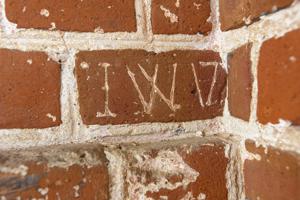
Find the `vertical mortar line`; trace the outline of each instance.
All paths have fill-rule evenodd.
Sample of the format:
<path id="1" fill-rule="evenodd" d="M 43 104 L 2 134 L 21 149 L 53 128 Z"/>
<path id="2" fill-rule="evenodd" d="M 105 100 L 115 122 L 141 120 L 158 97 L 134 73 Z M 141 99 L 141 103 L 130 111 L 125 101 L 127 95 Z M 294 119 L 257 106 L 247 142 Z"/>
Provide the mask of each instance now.
<path id="1" fill-rule="evenodd" d="M 233 141 L 226 145 L 225 154 L 229 161 L 226 171 L 226 186 L 228 190 L 228 200 L 241 200 L 243 195 L 243 178 L 242 161 L 240 153 L 240 148 L 239 144 L 240 142 L 239 140 L 237 141 Z"/>
<path id="2" fill-rule="evenodd" d="M 228 75 L 229 67 L 231 66 L 228 66 L 228 54 L 230 53 L 226 52 L 220 52 L 221 60 L 222 60 L 222 64 L 223 66 L 221 67 L 225 68 L 227 74 L 226 91 L 226 96 L 224 100 L 225 101 L 224 106 L 223 113 L 223 119 L 225 120 L 224 118 L 229 117 L 231 116 L 229 110 L 228 93 L 229 95 L 228 81 L 228 77 L 229 73 Z"/>
<path id="3" fill-rule="evenodd" d="M 145 2 L 141 0 L 135 0 L 135 6 L 136 20 L 136 24 L 138 37 L 141 37 L 142 41 L 143 39 L 144 41 L 147 36 L 146 16 L 145 7 Z"/>
<path id="4" fill-rule="evenodd" d="M 150 43 L 152 43 L 154 35 L 153 36 L 152 28 L 151 17 L 151 13 L 152 7 L 151 9 L 152 1 L 153 0 L 143 0 L 143 10 L 145 15 L 145 19 L 144 24 L 145 22 L 145 34 L 146 38 L 145 39 Z"/>
<path id="5" fill-rule="evenodd" d="M 81 117 L 79 112 L 78 91 L 75 72 L 76 54 L 78 51 L 74 49 L 73 49 L 69 51 L 69 56 L 67 61 L 68 71 L 68 76 L 67 80 L 69 84 L 69 98 L 70 112 L 71 122 L 70 122 L 72 127 L 71 130 L 72 131 L 71 135 L 72 141 L 77 142 L 81 139 L 79 138 L 84 136 L 83 132 L 80 131 L 82 126 L 82 122 Z"/>
<path id="6" fill-rule="evenodd" d="M 214 1 L 210 1 L 211 13 L 212 32 L 211 34 L 216 34 L 221 32 L 220 14 L 219 5 L 219 1 L 217 0 L 212 0 Z"/>
<path id="7" fill-rule="evenodd" d="M 8 20 L 6 16 L 5 7 L 5 0 L 0 0 L 0 36 L 4 33 L 11 33 L 16 31 L 16 29 L 17 25 L 10 22 Z"/>
<path id="8" fill-rule="evenodd" d="M 124 188 L 125 180 L 125 176 L 127 164 L 127 162 L 124 155 L 120 150 L 114 149 L 114 147 L 106 147 L 104 151 L 108 162 L 109 184 L 110 197 L 108 197 L 112 200 L 121 200 L 125 199 L 125 186 Z"/>
<path id="9" fill-rule="evenodd" d="M 72 122 L 73 124 L 72 112 L 70 102 L 70 90 L 69 79 L 70 69 L 68 63 L 68 62 L 70 55 L 70 51 L 64 39 L 64 34 L 60 34 L 61 36 L 59 41 L 59 45 L 53 49 L 48 49 L 48 55 L 54 59 L 58 62 L 59 60 L 61 63 L 61 77 L 60 82 L 61 86 L 60 97 L 60 103 L 61 117 L 62 123 L 59 128 L 59 132 L 57 136 L 57 142 L 60 143 L 68 143 L 70 139 L 70 137 L 73 131 L 72 132 L 73 128 Z"/>
<path id="10" fill-rule="evenodd" d="M 253 80 L 252 87 L 252 95 L 250 111 L 250 117 L 249 122 L 253 124 L 256 124 L 257 122 L 257 112 L 258 94 L 258 79 L 257 75 L 258 75 L 257 69 L 258 71 L 258 66 L 259 58 L 260 48 L 262 44 L 262 41 L 257 41 L 259 40 L 255 41 L 254 40 L 251 51 L 251 56 L 250 56 L 252 64 L 251 69 L 252 76 Z"/>

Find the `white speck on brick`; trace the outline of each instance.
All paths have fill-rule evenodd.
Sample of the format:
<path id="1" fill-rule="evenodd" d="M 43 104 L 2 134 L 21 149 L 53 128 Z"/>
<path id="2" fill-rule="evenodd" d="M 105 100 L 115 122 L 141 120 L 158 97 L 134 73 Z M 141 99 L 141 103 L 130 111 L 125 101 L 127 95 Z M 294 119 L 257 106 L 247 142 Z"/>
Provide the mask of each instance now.
<path id="1" fill-rule="evenodd" d="M 43 9 L 40 11 L 40 15 L 47 17 L 49 17 L 50 14 L 48 10 L 47 9 Z"/>
<path id="2" fill-rule="evenodd" d="M 297 60 L 298 59 L 294 56 L 290 56 L 289 59 L 292 63 L 296 62 Z"/>
<path id="3" fill-rule="evenodd" d="M 31 65 L 33 63 L 32 59 L 28 59 L 26 62 Z"/>
<path id="4" fill-rule="evenodd" d="M 77 185 L 72 188 L 75 190 L 74 195 L 75 199 L 76 198 L 80 196 L 79 193 L 79 189 L 80 189 L 79 185 Z"/>
<path id="5" fill-rule="evenodd" d="M 204 193 L 200 193 L 198 196 L 197 200 L 205 200 L 206 199 L 206 195 Z"/>
<path id="6" fill-rule="evenodd" d="M 278 8 L 275 4 L 272 8 L 272 12 L 274 12 L 278 10 Z"/>
<path id="7" fill-rule="evenodd" d="M 175 6 L 178 8 L 180 7 L 180 0 L 176 0 Z"/>
<path id="8" fill-rule="evenodd" d="M 104 33 L 104 31 L 100 26 L 96 28 L 94 30 L 95 33 Z"/>
<path id="9" fill-rule="evenodd" d="M 193 5 L 195 6 L 198 11 L 202 5 L 201 3 L 198 4 L 194 2 Z"/>
<path id="10" fill-rule="evenodd" d="M 247 26 L 248 25 L 251 24 L 251 16 L 247 16 L 249 17 L 244 17 L 243 20 Z"/>
<path id="11" fill-rule="evenodd" d="M 81 62 L 80 67 L 83 69 L 88 69 L 89 68 L 89 64 L 85 62 Z"/>
<path id="12" fill-rule="evenodd" d="M 161 5 L 160 8 L 164 13 L 165 17 L 168 18 L 169 18 L 170 22 L 173 23 L 177 23 L 178 21 L 178 16 L 173 13 L 168 9 Z"/>
<path id="13" fill-rule="evenodd" d="M 23 13 L 26 12 L 26 8 L 27 9 L 25 5 L 22 10 Z"/>
<path id="14" fill-rule="evenodd" d="M 56 24 L 53 22 L 50 23 L 51 27 L 50 26 L 49 30 L 53 30 L 56 29 Z"/>
<path id="15" fill-rule="evenodd" d="M 49 191 L 48 187 L 44 187 L 46 188 L 40 188 L 39 187 L 38 192 L 40 192 L 41 195 L 45 196 L 48 192 Z"/>
<path id="16" fill-rule="evenodd" d="M 53 122 L 57 121 L 56 120 L 56 116 L 55 116 L 51 114 L 49 112 L 46 116 L 51 119 L 52 119 Z"/>

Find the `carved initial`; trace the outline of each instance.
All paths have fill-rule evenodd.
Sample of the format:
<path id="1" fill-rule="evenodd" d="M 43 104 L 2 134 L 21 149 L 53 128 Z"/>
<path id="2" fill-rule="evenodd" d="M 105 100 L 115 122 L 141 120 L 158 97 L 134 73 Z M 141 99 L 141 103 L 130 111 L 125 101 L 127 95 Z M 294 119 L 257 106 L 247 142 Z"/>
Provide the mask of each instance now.
<path id="1" fill-rule="evenodd" d="M 199 104 L 200 102 L 201 107 L 210 106 L 214 104 L 213 102 L 212 104 L 212 96 L 215 84 L 217 80 L 217 71 L 219 63 L 217 62 L 199 62 L 200 65 L 205 66 L 214 66 L 214 71 L 213 78 L 210 89 L 207 100 L 205 103 L 204 105 L 204 103 L 201 91 L 199 84 L 198 78 L 196 72 L 195 67 L 193 63 L 191 63 L 192 69 L 194 75 L 194 79 L 196 86 L 199 99 Z"/>
<path id="2" fill-rule="evenodd" d="M 105 83 L 103 88 L 105 91 L 105 106 L 104 113 L 98 112 L 97 112 L 96 116 L 97 118 L 108 117 L 116 117 L 116 114 L 111 112 L 109 108 L 109 93 L 108 76 L 108 67 L 111 66 L 109 63 L 99 63 L 100 66 L 104 68 L 105 72 Z"/>
<path id="3" fill-rule="evenodd" d="M 158 95 L 168 106 L 173 112 L 180 108 L 180 105 L 174 104 L 174 99 L 175 85 L 176 75 L 177 63 L 173 64 L 173 74 L 172 85 L 169 96 L 169 99 L 163 94 L 156 84 L 158 69 L 160 67 L 156 63 L 154 75 L 151 77 L 139 63 L 138 65 L 140 70 L 146 79 L 151 85 L 150 99 L 149 102 L 146 102 L 145 98 L 141 91 L 140 87 L 137 82 L 135 78 L 135 74 L 127 67 L 128 74 L 133 82 L 134 86 L 138 93 L 139 98 L 144 109 L 144 113 L 151 114 L 154 98 L 155 100 L 155 95 Z"/>

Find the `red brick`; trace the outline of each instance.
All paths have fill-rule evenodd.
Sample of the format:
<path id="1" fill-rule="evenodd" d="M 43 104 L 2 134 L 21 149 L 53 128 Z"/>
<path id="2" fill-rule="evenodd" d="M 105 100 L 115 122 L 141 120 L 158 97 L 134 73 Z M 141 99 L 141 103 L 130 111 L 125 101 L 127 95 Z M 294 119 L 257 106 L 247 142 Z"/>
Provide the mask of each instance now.
<path id="1" fill-rule="evenodd" d="M 97 149 L 88 149 L 80 147 L 82 149 L 73 149 L 69 150 L 65 148 L 57 152 L 52 150 L 53 152 L 48 154 L 44 152 L 28 152 L 28 150 L 23 152 L 9 152 L 6 154 L 1 155 L 0 174 L 0 197 L 7 199 L 59 199 L 66 199 L 71 200 L 80 199 L 84 200 L 89 199 L 108 200 L 109 190 L 109 180 L 106 160 L 102 149 L 97 147 Z M 9 173 L 10 170 L 17 169 L 22 166 L 28 168 L 27 173 L 22 175 L 14 173 Z"/>
<path id="2" fill-rule="evenodd" d="M 246 21 L 250 20 L 250 24 L 253 22 L 258 20 L 260 16 L 274 12 L 278 10 L 286 7 L 292 4 L 294 0 L 237 0 L 220 0 L 220 13 L 221 27 L 222 31 L 226 31 L 232 29 L 238 28 L 246 24 Z"/>
<path id="3" fill-rule="evenodd" d="M 260 156 L 261 160 L 246 160 L 244 166 L 245 186 L 246 194 L 247 199 L 273 200 L 299 200 L 300 194 L 299 190 L 300 180 L 300 158 L 297 154 L 290 152 L 282 151 L 273 147 L 268 146 L 267 151 L 262 147 L 256 147 L 252 141 L 247 141 L 246 146 L 248 151 L 255 154 Z"/>
<path id="4" fill-rule="evenodd" d="M 253 80 L 251 72 L 251 64 L 252 66 L 251 57 L 251 50 L 252 44 L 248 44 L 239 48 L 232 52 L 229 56 L 228 63 L 230 67 L 229 69 L 228 82 L 228 93 L 229 108 L 231 115 L 240 118 L 244 120 L 249 121 L 252 95 L 252 84 Z"/>
<path id="5" fill-rule="evenodd" d="M 135 149 L 127 150 L 128 170 L 126 174 L 126 182 L 125 184 L 127 199 L 143 199 L 150 198 L 154 200 L 170 199 L 175 200 L 189 199 L 210 200 L 227 200 L 227 194 L 226 181 L 225 174 L 228 161 L 224 153 L 224 144 L 217 142 L 211 142 L 203 144 L 186 142 L 167 146 L 159 144 L 150 145 Z"/>
<path id="6" fill-rule="evenodd" d="M 57 126 L 61 124 L 60 109 L 60 65 L 51 59 L 43 52 L 23 52 L 15 50 L 0 49 L 0 128 L 43 128 Z"/>
<path id="7" fill-rule="evenodd" d="M 198 34 L 196 33 L 206 34 L 211 31 L 212 25 L 209 19 L 211 14 L 210 1 L 208 0 L 191 0 L 187 1 L 175 0 L 152 0 L 152 26 L 154 34 Z"/>
<path id="8" fill-rule="evenodd" d="M 300 125 L 300 71 L 300 29 L 288 33 L 284 36 L 280 38 L 274 38 L 264 42 L 261 48 L 258 69 L 258 108 L 257 113 L 259 122 L 265 124 L 269 122 L 274 123 L 278 123 L 280 119 L 288 120 L 297 125 Z"/>
<path id="9" fill-rule="evenodd" d="M 21 1 L 17 0 L 5 0 L 6 15 L 10 21 L 17 24 L 18 28 L 52 29 L 54 23 L 57 30 L 67 31 L 90 32 L 94 32 L 95 30 L 107 32 L 136 32 L 136 21 L 134 0 L 87 0 L 83 1 L 63 0 L 42 1 L 38 0 L 25 0 Z"/>
<path id="10" fill-rule="evenodd" d="M 221 67 L 219 53 L 208 51 L 173 51 L 158 54 L 141 50 L 121 50 L 119 51 L 109 50 L 103 51 L 88 51 L 78 53 L 76 57 L 76 73 L 79 92 L 80 113 L 85 124 L 121 124 L 125 123 L 189 121 L 194 120 L 207 119 L 222 115 L 225 94 L 226 80 L 226 75 L 225 70 Z M 197 84 L 201 92 L 201 96 L 203 100 L 203 106 L 201 106 L 197 88 Z M 108 88 L 105 87 L 105 65 L 107 70 L 107 80 Z M 156 67 L 157 73 L 156 81 L 151 81 L 155 74 Z M 172 91 L 174 91 L 174 95 L 172 99 Z M 211 90 L 211 98 L 208 97 Z M 215 85 L 213 80 L 215 76 Z M 207 99 L 211 99 L 210 103 Z M 193 64 L 195 71 L 193 71 Z"/>

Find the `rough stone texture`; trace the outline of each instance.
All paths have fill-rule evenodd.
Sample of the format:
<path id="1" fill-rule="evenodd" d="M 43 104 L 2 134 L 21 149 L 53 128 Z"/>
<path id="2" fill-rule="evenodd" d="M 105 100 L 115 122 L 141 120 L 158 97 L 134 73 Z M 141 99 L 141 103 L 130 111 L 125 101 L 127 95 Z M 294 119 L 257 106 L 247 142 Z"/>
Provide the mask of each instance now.
<path id="1" fill-rule="evenodd" d="M 14 50 L 0 49 L 0 128 L 43 128 L 55 126 L 61 124 L 60 101 L 60 65 L 51 59 L 43 52 L 23 52 Z"/>
<path id="2" fill-rule="evenodd" d="M 88 149 L 80 147 L 81 149 L 73 150 L 63 149 L 64 152 L 54 152 L 44 155 L 47 150 L 43 150 L 43 152 L 30 152 L 26 151 L 13 153 L 10 152 L 5 155 L 2 151 L 0 167 L 0 195 L 1 199 L 54 199 L 61 200 L 66 199 L 71 200 L 80 199 L 84 200 L 88 199 L 107 200 L 109 199 L 109 180 L 106 160 L 102 149 L 98 147 L 95 149 Z M 18 175 L 18 169 L 23 169 L 22 173 Z"/>
<path id="3" fill-rule="evenodd" d="M 80 111 L 84 124 L 121 124 L 126 123 L 188 121 L 194 120 L 207 119 L 222 115 L 223 110 L 226 84 L 226 74 L 220 63 L 220 58 L 218 54 L 210 51 L 174 51 L 157 54 L 140 50 L 121 50 L 119 51 L 110 50 L 81 52 L 76 55 L 76 73 L 79 93 Z"/>
<path id="4" fill-rule="evenodd" d="M 127 199 L 145 199 L 147 198 L 155 200 L 167 199 L 178 200 L 188 199 L 207 200 L 227 200 L 227 194 L 225 174 L 228 161 L 224 153 L 224 144 L 217 142 L 213 142 L 193 144 L 187 142 L 184 142 L 171 146 L 162 145 L 150 146 L 129 150 L 126 156 L 129 164 L 126 179 L 125 187 Z"/>
<path id="5" fill-rule="evenodd" d="M 238 28 L 246 24 L 250 24 L 255 21 L 259 19 L 259 17 L 265 14 L 271 13 L 288 6 L 292 4 L 295 0 L 220 0 L 220 13 L 221 27 L 222 31 L 226 31 L 231 29 Z"/>
<path id="6" fill-rule="evenodd" d="M 251 56 L 251 50 L 252 44 L 247 44 L 237 49 L 229 55 L 228 63 L 230 67 L 229 69 L 228 82 L 228 92 L 229 110 L 232 115 L 247 121 L 249 121 L 250 113 L 250 107 L 252 96 L 252 84 L 253 80 L 251 72 L 251 66 L 252 64 L 250 56 Z"/>
<path id="7" fill-rule="evenodd" d="M 290 120 L 293 124 L 300 125 L 300 71 L 300 29 L 288 33 L 284 36 L 278 39 L 274 38 L 264 42 L 261 48 L 258 70 L 258 109 L 257 113 L 259 122 L 265 124 L 269 122 L 274 123 L 278 123 L 279 119 Z"/>
<path id="8" fill-rule="evenodd" d="M 245 185 L 246 193 L 246 197 L 251 200 L 257 200 L 255 199 L 266 200 L 299 200 L 300 194 L 299 188 L 300 182 L 300 156 L 289 152 L 282 151 L 278 149 L 271 147 L 265 149 L 262 147 L 256 147 L 254 143 L 248 140 L 246 144 L 246 149 L 250 152 L 260 156 L 261 160 L 246 160 L 244 166 Z"/>
<path id="9" fill-rule="evenodd" d="M 152 0 L 152 23 L 153 33 L 158 34 L 196 34 L 198 33 L 207 35 L 206 34 L 211 31 L 212 25 L 210 19 L 211 8 L 210 7 L 210 0 L 191 0 L 187 1 L 175 0 Z"/>
<path id="10" fill-rule="evenodd" d="M 136 32 L 136 21 L 134 0 L 87 0 L 82 1 L 64 0 L 53 0 L 49 1 L 31 0 L 25 0 L 21 1 L 17 0 L 6 0 L 5 2 L 6 14 L 10 22 L 16 23 L 19 28 L 29 28 L 58 30 L 67 31 L 90 32 L 98 31 L 99 32 Z"/>

